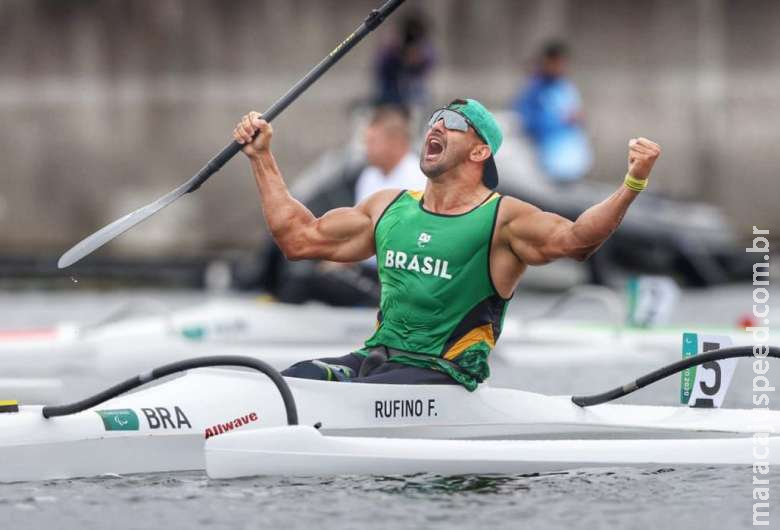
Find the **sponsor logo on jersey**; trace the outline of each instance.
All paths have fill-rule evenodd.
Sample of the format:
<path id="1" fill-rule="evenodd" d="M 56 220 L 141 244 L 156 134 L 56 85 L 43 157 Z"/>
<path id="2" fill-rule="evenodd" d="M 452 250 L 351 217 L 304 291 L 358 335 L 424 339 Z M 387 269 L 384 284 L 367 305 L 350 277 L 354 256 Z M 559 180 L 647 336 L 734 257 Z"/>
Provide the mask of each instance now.
<path id="1" fill-rule="evenodd" d="M 453 278 L 448 272 L 449 264 L 448 260 L 443 260 L 429 256 L 422 256 L 415 254 L 408 254 L 402 251 L 396 251 L 387 249 L 384 264 L 386 268 L 391 268 L 409 271 L 431 276 L 439 277 L 448 280 Z"/>
<path id="2" fill-rule="evenodd" d="M 260 419 L 255 411 L 251 413 L 234 419 L 225 423 L 221 423 L 210 427 L 205 430 L 205 438 L 207 439 L 211 437 L 219 435 L 258 421 Z"/>

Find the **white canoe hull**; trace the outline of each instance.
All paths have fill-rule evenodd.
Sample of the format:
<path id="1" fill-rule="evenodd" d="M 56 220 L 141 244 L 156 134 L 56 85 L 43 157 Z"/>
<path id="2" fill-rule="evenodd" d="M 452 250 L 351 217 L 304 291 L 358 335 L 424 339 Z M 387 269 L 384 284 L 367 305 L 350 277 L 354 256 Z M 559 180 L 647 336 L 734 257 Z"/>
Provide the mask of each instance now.
<path id="1" fill-rule="evenodd" d="M 655 466 L 698 466 L 753 465 L 753 440 L 747 437 L 704 439 L 550 440 L 475 441 L 467 440 L 421 440 L 326 436 L 313 427 L 295 426 L 234 433 L 206 443 L 206 471 L 211 478 L 233 478 L 264 475 L 305 476 L 349 475 L 401 475 L 425 472 L 447 475 L 468 474 L 519 474 L 542 473 L 594 467 Z M 780 437 L 772 437 L 768 443 L 769 465 L 780 463 Z"/>
<path id="2" fill-rule="evenodd" d="M 82 438 L 48 443 L 40 442 L 2 448 L 2 462 L 0 466 L 0 482 L 17 482 L 62 479 L 108 475 L 167 472 L 204 469 L 203 435 L 187 434 L 174 436 L 112 436 Z"/>
<path id="3" fill-rule="evenodd" d="M 409 438 L 414 446 L 422 439 L 495 439 L 506 438 L 530 440 L 590 440 L 594 447 L 611 447 L 615 439 L 634 439 L 638 445 L 669 439 L 680 442 L 751 436 L 755 425 L 769 425 L 780 433 L 780 411 L 761 413 L 750 410 L 704 409 L 607 404 L 584 409 L 576 406 L 566 396 L 552 397 L 517 390 L 482 387 L 472 394 L 457 386 L 421 386 L 347 384 L 288 379 L 298 407 L 301 426 L 321 425 L 321 432 L 348 444 L 349 437 Z M 286 425 L 282 401 L 273 385 L 258 374 L 228 370 L 200 370 L 169 382 L 106 402 L 92 410 L 69 416 L 44 419 L 40 407 L 22 407 L 18 413 L 0 414 L 0 482 L 37 480 L 101 475 L 203 469 L 206 437 L 210 446 L 237 433 L 257 432 Z M 633 465 L 638 462 L 628 457 L 609 460 L 609 465 Z M 714 465 L 722 462 L 718 451 L 707 453 L 706 463 Z M 745 442 L 729 442 L 722 446 L 723 451 L 741 450 Z M 679 457 L 681 462 L 699 464 L 690 450 Z M 329 464 L 310 469 L 311 474 L 330 473 Z M 559 461 L 566 444 L 559 444 L 554 461 Z M 534 453 L 542 469 L 549 462 Z M 258 470 L 250 457 L 252 475 Z M 251 450 L 258 448 L 251 443 L 243 448 Z M 744 462 L 741 454 L 734 462 Z"/>

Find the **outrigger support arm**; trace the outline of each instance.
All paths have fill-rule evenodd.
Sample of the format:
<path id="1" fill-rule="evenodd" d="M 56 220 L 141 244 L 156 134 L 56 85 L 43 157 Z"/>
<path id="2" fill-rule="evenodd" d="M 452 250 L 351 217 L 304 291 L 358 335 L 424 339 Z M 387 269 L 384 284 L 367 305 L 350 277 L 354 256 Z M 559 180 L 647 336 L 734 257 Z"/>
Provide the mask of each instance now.
<path id="1" fill-rule="evenodd" d="M 754 357 L 754 346 L 740 346 L 715 350 L 676 362 L 654 371 L 629 383 L 605 392 L 596 394 L 579 396 L 572 396 L 571 401 L 581 407 L 602 404 L 625 396 L 639 389 L 682 371 L 682 370 L 708 362 L 740 357 Z M 772 346 L 764 346 L 768 357 L 780 358 L 780 348 Z"/>
<path id="2" fill-rule="evenodd" d="M 298 419 L 297 408 L 291 390 L 279 372 L 267 363 L 261 360 L 244 356 L 206 356 L 174 362 L 154 369 L 150 372 L 144 373 L 127 380 L 88 398 L 66 405 L 43 407 L 42 413 L 45 418 L 70 415 L 86 410 L 141 386 L 170 375 L 197 368 L 224 366 L 244 367 L 254 369 L 268 376 L 276 386 L 280 393 L 285 407 L 288 425 L 298 425 Z"/>

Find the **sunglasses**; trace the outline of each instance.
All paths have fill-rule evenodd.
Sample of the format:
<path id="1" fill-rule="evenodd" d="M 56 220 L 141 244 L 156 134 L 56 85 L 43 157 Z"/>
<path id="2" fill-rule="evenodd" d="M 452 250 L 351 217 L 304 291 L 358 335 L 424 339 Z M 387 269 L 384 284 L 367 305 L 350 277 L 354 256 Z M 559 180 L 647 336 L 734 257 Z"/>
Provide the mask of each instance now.
<path id="1" fill-rule="evenodd" d="M 464 116 L 448 108 L 443 108 L 435 111 L 429 120 L 428 125 L 429 129 L 433 127 L 439 120 L 443 120 L 443 123 L 446 129 L 463 132 L 467 132 L 470 126 L 473 128 L 478 137 L 484 141 L 482 137 L 470 121 Z"/>
<path id="2" fill-rule="evenodd" d="M 471 124 L 464 116 L 450 109 L 443 108 L 435 111 L 432 115 L 428 123 L 428 128 L 432 128 L 439 120 L 443 120 L 445 128 L 452 130 L 463 132 L 467 132 L 468 128 Z"/>

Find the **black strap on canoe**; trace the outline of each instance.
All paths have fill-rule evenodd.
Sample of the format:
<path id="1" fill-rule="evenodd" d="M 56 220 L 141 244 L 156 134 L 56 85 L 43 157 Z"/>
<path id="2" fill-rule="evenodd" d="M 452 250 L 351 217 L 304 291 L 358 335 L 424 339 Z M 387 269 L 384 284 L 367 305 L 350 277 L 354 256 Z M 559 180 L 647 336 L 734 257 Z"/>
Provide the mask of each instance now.
<path id="1" fill-rule="evenodd" d="M 744 346 L 724 348 L 697 355 L 671 364 L 649 373 L 629 383 L 605 392 L 590 395 L 572 396 L 571 401 L 581 407 L 602 404 L 625 396 L 639 389 L 678 373 L 683 370 L 709 362 L 738 357 L 754 357 L 758 358 L 769 357 L 780 358 L 780 347 L 756 345 L 755 348 L 763 348 L 760 355 L 754 355 L 754 350 L 754 346 Z"/>
<path id="2" fill-rule="evenodd" d="M 251 368 L 264 374 L 270 378 L 279 391 L 285 407 L 288 425 L 298 425 L 298 419 L 297 408 L 291 390 L 279 372 L 266 362 L 255 358 L 243 356 L 206 356 L 174 362 L 154 369 L 149 372 L 134 377 L 107 389 L 95 395 L 73 403 L 59 406 L 45 406 L 42 410 L 43 418 L 71 415 L 89 409 L 153 381 L 178 373 L 197 368 L 227 366 Z"/>

